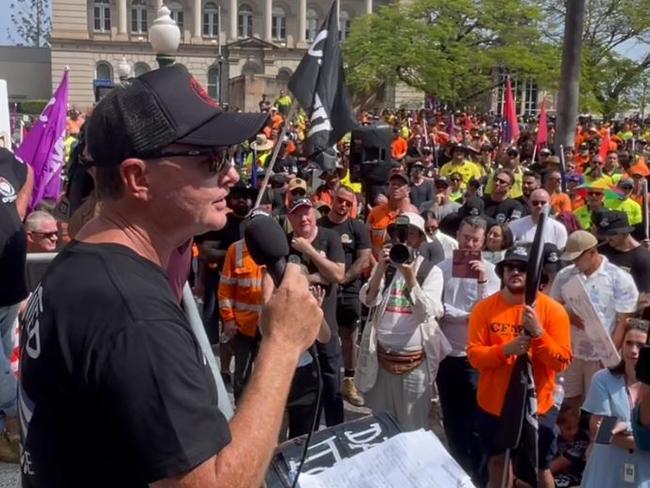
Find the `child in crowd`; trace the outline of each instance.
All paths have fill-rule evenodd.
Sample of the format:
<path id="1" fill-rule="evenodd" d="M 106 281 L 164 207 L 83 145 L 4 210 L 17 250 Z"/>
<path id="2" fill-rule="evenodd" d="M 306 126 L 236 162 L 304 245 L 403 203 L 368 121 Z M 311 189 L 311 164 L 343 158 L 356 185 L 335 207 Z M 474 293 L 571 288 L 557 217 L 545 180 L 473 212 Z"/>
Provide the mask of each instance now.
<path id="1" fill-rule="evenodd" d="M 550 468 L 555 480 L 556 487 L 561 488 L 575 487 L 580 485 L 583 471 L 586 463 L 586 451 L 589 445 L 589 436 L 587 431 L 581 427 L 580 416 L 580 411 L 578 408 L 564 404 L 561 408 L 558 418 L 557 423 L 559 429 L 558 444 L 558 457 L 552 461 Z"/>

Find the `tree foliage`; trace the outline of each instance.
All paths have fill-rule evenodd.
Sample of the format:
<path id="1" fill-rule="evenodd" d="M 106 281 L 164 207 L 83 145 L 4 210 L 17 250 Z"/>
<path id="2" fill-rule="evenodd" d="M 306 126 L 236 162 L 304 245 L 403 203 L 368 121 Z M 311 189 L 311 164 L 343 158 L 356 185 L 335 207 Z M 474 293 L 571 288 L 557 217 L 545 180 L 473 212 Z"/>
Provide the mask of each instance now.
<path id="1" fill-rule="evenodd" d="M 495 83 L 495 71 L 501 69 L 520 79 L 532 79 L 548 85 L 557 79 L 556 48 L 541 39 L 542 14 L 534 2 L 525 0 L 415 0 L 408 4 L 398 3 L 383 7 L 374 15 L 360 18 L 353 23 L 351 33 L 343 47 L 348 79 L 353 93 L 369 93 L 377 87 L 402 82 L 436 96 L 452 104 L 466 101 L 473 95 L 490 89 Z"/>
<path id="2" fill-rule="evenodd" d="M 15 0 L 15 2 L 10 4 L 10 17 L 13 27 L 7 30 L 10 39 L 18 45 L 37 47 L 44 47 L 50 45 L 50 38 L 52 26 L 49 0 Z"/>
<path id="3" fill-rule="evenodd" d="M 650 68 L 650 0 L 591 0 L 586 3 L 585 19 L 582 40 L 581 92 L 580 111 L 600 113 L 604 118 L 612 118 L 615 114 L 626 110 L 636 104 L 633 98 L 634 91 Z M 565 13 L 565 0 L 545 0 L 542 5 L 547 21 L 544 30 L 545 37 L 552 42 L 560 43 L 562 39 L 562 29 Z M 639 60 L 628 59 L 619 52 L 632 45 L 645 50 L 645 55 Z"/>

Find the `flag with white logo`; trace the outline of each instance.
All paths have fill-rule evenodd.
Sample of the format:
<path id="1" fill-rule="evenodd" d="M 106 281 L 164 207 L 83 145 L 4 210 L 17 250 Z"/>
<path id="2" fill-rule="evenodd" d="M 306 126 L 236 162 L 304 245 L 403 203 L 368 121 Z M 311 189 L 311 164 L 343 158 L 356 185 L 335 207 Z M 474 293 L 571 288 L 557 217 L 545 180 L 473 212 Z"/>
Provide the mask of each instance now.
<path id="1" fill-rule="evenodd" d="M 45 198 L 56 200 L 60 196 L 62 183 L 61 175 L 64 163 L 64 144 L 66 129 L 66 123 L 69 83 L 68 69 L 66 68 L 61 82 L 53 95 L 19 148 L 16 151 L 16 155 L 20 157 L 31 166 L 34 172 L 34 187 L 29 208 L 33 209 Z"/>
<path id="2" fill-rule="evenodd" d="M 322 153 L 329 149 L 357 125 L 345 81 L 338 33 L 337 10 L 337 2 L 334 1 L 320 30 L 289 82 L 288 86 L 302 107 L 309 115 L 311 122 L 308 138 L 308 154 L 311 159 L 315 159 Z"/>

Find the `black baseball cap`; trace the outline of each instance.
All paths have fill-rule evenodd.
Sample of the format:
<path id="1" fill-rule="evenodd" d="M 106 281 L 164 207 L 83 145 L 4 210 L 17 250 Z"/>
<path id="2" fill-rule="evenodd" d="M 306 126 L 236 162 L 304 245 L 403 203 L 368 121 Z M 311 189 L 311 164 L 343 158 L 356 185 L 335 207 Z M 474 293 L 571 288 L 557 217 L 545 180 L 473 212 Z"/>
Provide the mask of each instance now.
<path id="1" fill-rule="evenodd" d="M 531 243 L 525 242 L 517 243 L 508 249 L 507 249 L 503 260 L 499 262 L 495 265 L 495 271 L 499 277 L 503 277 L 503 269 L 506 264 L 515 263 L 528 263 L 530 257 Z"/>
<path id="2" fill-rule="evenodd" d="M 296 210 L 301 207 L 306 206 L 313 208 L 314 207 L 310 199 L 306 198 L 297 198 L 292 205 L 289 210 L 289 214 L 293 213 Z"/>
<path id="3" fill-rule="evenodd" d="M 176 143 L 207 147 L 228 146 L 240 143 L 256 135 L 264 127 L 269 114 L 248 114 L 223 111 L 185 67 L 178 64 L 148 72 L 111 90 L 96 106 L 87 124 L 86 139 L 93 164 L 97 166 L 118 165 L 127 157 L 145 157 L 154 155 L 166 146 Z"/>

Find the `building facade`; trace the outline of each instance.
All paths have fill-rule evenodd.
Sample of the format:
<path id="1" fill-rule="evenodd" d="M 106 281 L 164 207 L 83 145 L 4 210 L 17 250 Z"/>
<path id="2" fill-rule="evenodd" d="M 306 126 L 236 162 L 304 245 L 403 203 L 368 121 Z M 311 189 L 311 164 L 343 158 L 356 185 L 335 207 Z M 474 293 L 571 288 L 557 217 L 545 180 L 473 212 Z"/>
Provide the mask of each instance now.
<path id="1" fill-rule="evenodd" d="M 317 33 L 330 5 L 330 0 L 164 0 L 181 31 L 181 42 L 175 61 L 184 65 L 205 86 L 214 98 L 249 111 L 257 109 L 261 94 L 268 93 L 271 99 L 284 88 Z M 119 74 L 124 71 L 124 58 L 131 71 L 129 76 L 137 76 L 157 66 L 154 54 L 148 40 L 148 33 L 163 0 L 53 0 L 53 30 L 51 42 L 51 69 L 53 85 L 57 84 L 66 65 L 70 67 L 70 104 L 82 110 L 96 102 L 94 86 L 118 82 Z M 341 0 L 339 17 L 342 38 L 348 34 L 352 18 L 367 14 L 391 0 Z"/>

